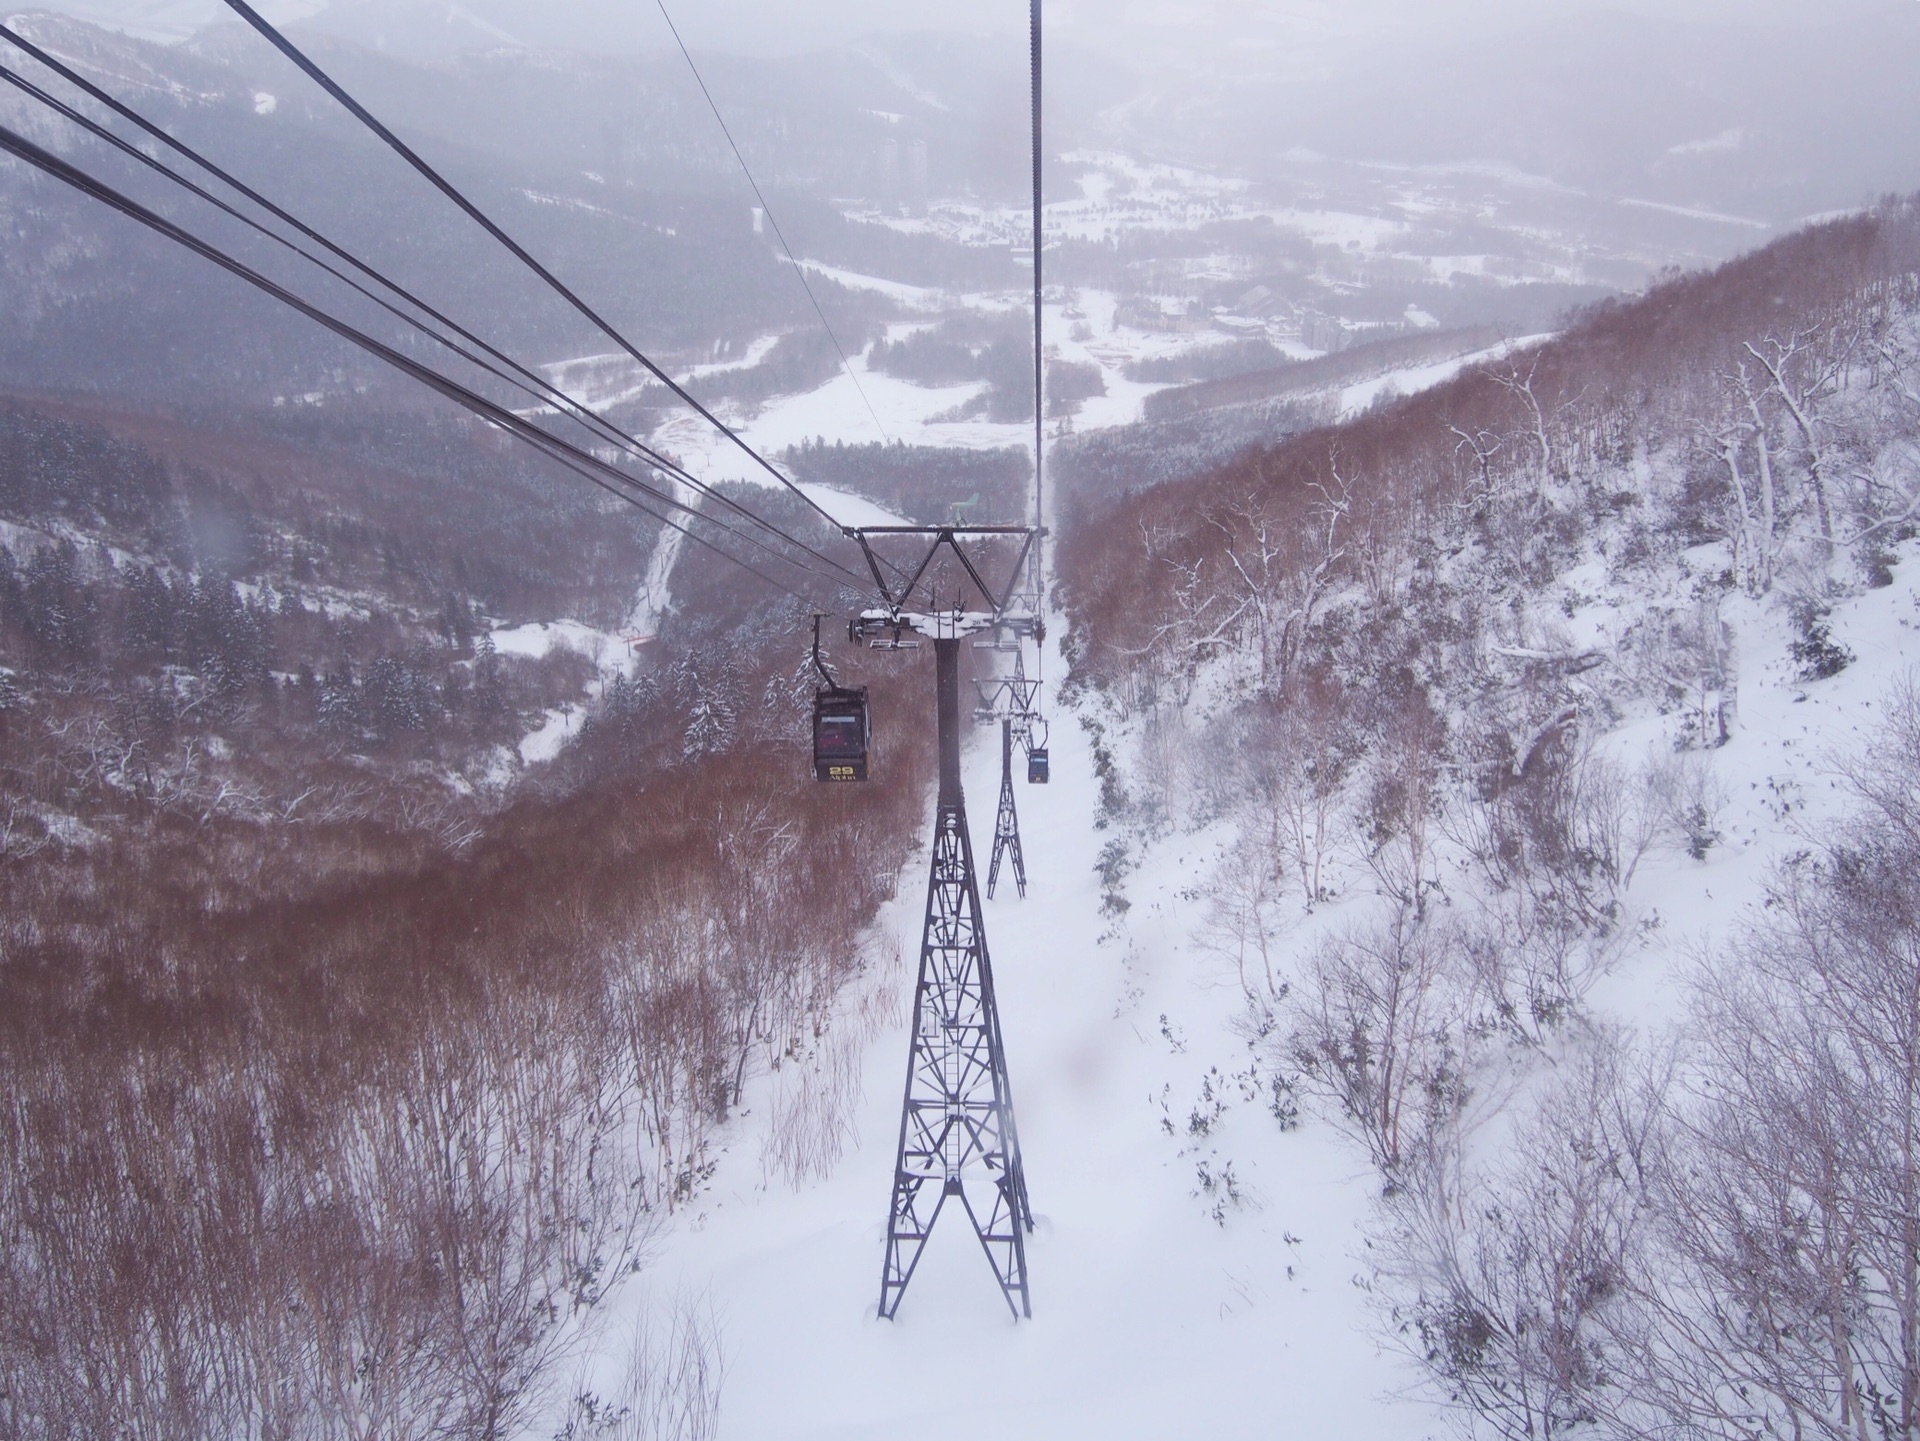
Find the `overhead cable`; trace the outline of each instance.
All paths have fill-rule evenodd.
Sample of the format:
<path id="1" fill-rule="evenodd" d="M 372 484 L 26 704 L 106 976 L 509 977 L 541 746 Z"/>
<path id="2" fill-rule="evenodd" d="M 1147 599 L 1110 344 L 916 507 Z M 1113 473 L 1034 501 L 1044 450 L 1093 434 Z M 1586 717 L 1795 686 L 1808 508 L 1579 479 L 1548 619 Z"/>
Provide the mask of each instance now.
<path id="1" fill-rule="evenodd" d="M 229 7 L 492 237 L 584 317 L 759 466 L 835 527 L 845 529 L 831 514 L 634 345 L 625 336 L 379 120 L 244 0 L 225 0 Z"/>
<path id="2" fill-rule="evenodd" d="M 323 310 L 200 237 L 6 127 L 0 125 L 0 149 L 182 246 L 432 389 L 500 429 L 529 444 L 611 494 L 773 586 L 811 605 L 816 599 L 768 575 L 692 529 L 673 521 L 630 492 L 636 489 L 660 503 L 716 525 L 712 517 L 649 486 Z M 840 584 L 792 557 L 769 551 L 788 564 L 816 578 Z M 719 529 L 741 540 L 754 540 L 720 524 Z"/>
<path id="3" fill-rule="evenodd" d="M 577 422 L 609 442 L 819 560 L 855 583 L 862 583 L 856 572 L 747 508 L 503 352 L 167 132 L 2 23 L 0 37 L 11 44 L 331 254 L 491 357 L 491 362 L 469 352 L 311 253 L 231 206 L 67 104 L 2 66 L 0 76 L 146 167 L 175 182 L 277 244 L 293 251 L 402 321 L 468 361 Z"/>
<path id="4" fill-rule="evenodd" d="M 293 251 L 397 318 L 417 328 L 466 361 L 542 400 L 540 393 L 488 361 L 441 336 L 327 263 L 265 227 L 188 179 L 170 169 L 6 67 L 0 65 L 0 78 L 38 99 L 73 122 L 267 238 Z M 689 515 L 701 515 L 699 507 L 691 506 L 636 479 L 627 476 L 628 482 Z M 729 533 L 777 558 L 788 559 L 756 538 L 722 527 Z M 769 525 L 781 539 L 818 556 L 812 548 Z M 696 481 L 692 483 L 698 490 L 727 499 Z M 659 459 L 663 465 L 673 465 L 648 453 L 642 458 Z M 675 477 L 684 473 L 674 466 Z"/>
<path id="5" fill-rule="evenodd" d="M 1044 411 L 1043 301 L 1042 50 L 1041 0 L 1030 0 L 1030 60 L 1032 167 L 1034 373 L 1035 433 L 1035 509 L 1036 545 L 1034 555 L 1034 583 L 1037 596 L 1044 597 L 1044 488 L 1043 471 Z"/>
<path id="6" fill-rule="evenodd" d="M 883 438 L 890 442 L 893 438 L 879 417 L 851 364 L 846 351 L 828 321 L 802 266 L 788 243 L 745 158 L 667 8 L 664 0 L 656 0 L 658 7 L 710 109 L 737 160 L 766 218 L 802 285 L 822 326 L 839 355 L 843 369 L 856 390 Z"/>

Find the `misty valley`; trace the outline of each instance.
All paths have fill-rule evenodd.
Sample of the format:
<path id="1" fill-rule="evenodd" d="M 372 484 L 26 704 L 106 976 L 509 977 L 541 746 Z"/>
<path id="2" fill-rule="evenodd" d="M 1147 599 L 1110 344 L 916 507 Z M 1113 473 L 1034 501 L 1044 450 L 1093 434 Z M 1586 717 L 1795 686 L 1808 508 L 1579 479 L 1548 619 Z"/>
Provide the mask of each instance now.
<path id="1" fill-rule="evenodd" d="M 646 1441 L 877 1435 L 1716 1441 L 1920 1441 L 1920 98 L 1920 15 L 1907 5 L 1583 6 L 1042 5 L 870 23 L 861 7 L 409 1 L 76 0 L 0 19 L 0 1437 L 34 1441 Z"/>

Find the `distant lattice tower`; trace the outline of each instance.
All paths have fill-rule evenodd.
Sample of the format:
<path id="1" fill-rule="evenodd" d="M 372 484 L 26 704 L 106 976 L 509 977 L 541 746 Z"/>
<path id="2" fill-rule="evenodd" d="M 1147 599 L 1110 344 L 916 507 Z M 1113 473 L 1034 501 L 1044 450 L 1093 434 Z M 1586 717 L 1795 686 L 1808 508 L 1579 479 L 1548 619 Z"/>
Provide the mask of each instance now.
<path id="1" fill-rule="evenodd" d="M 1012 774 L 1012 759 L 1015 725 L 1012 718 L 1002 718 L 1002 734 L 1001 780 L 994 838 L 986 892 L 991 899 L 994 895 L 1003 858 L 1010 860 L 1020 898 L 1026 896 L 1027 880 L 1019 830 Z"/>

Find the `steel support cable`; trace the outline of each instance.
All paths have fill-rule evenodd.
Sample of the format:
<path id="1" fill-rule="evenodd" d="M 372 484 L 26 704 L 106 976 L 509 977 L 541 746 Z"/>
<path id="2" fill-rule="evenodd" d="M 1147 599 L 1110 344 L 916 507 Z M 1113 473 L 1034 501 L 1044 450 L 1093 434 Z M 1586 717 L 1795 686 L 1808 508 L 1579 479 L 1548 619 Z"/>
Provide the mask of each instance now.
<path id="1" fill-rule="evenodd" d="M 272 241 L 293 251 L 442 346 L 594 432 L 597 436 L 649 464 L 834 569 L 859 586 L 865 580 L 848 567 L 768 521 L 610 421 L 481 338 L 202 155 L 2 23 L 0 37 L 325 250 L 489 356 L 496 365 L 470 353 L 312 254 L 216 197 L 78 111 L 2 66 L 0 76 L 144 165 L 180 185 Z"/>
<path id="2" fill-rule="evenodd" d="M 1037 600 L 1044 600 L 1044 495 L 1043 484 L 1044 394 L 1042 249 L 1043 245 L 1042 109 L 1042 37 L 1041 0 L 1030 0 L 1030 62 L 1032 167 L 1034 353 L 1035 447 L 1035 523 L 1034 581 Z"/>
<path id="3" fill-rule="evenodd" d="M 612 486 L 588 467 L 595 462 L 573 447 L 532 426 L 529 433 L 517 437 L 551 459 L 618 498 L 661 521 L 663 525 L 777 589 L 813 608 L 821 604 L 820 597 L 802 592 L 726 550 L 689 527 L 657 512 L 635 497 Z M 835 588 L 836 598 L 848 588 L 846 583 L 760 545 L 767 553 L 813 578 Z M 689 512 L 690 523 L 703 520 L 736 539 L 753 540 L 716 522 L 712 517 L 697 509 L 681 506 Z M 464 406 L 465 400 L 450 396 Z"/>
<path id="4" fill-rule="evenodd" d="M 731 530 L 703 512 L 657 490 L 534 425 L 510 411 L 332 315 L 213 245 L 6 127 L 0 125 L 0 149 L 198 255 L 485 420 L 539 450 L 612 495 L 773 586 L 811 605 L 819 598 L 803 594 L 658 511 L 631 492 L 635 489 L 657 502 L 717 526 L 736 539 L 757 543 L 754 538 Z M 780 552 L 767 552 L 819 580 L 838 586 L 839 582 Z"/>
<path id="5" fill-rule="evenodd" d="M 655 1 L 712 113 L 789 261 L 793 267 L 822 326 L 839 355 L 844 370 L 884 439 L 893 440 L 852 368 L 846 352 L 827 319 L 806 275 L 778 223 L 719 108 L 667 8 L 664 0 Z"/>
<path id="6" fill-rule="evenodd" d="M 293 251 L 392 315 L 424 333 L 456 355 L 540 401 L 545 399 L 541 392 L 505 370 L 433 331 L 323 260 L 267 228 L 91 120 L 0 65 L 0 78 L 17 86 L 108 143 L 272 241 Z M 680 467 L 641 445 L 639 458 L 657 463 L 670 477 L 685 480 L 692 488 L 721 501 L 766 528 L 783 541 L 828 562 L 860 585 L 865 581 L 842 565 L 731 502 L 729 498 L 687 475 Z M 703 515 L 713 524 L 713 517 L 620 472 L 627 482 L 689 515 Z M 728 534 L 790 564 L 792 559 L 753 536 L 721 525 Z M 475 341 L 483 349 L 496 354 L 483 342 Z M 507 359 L 505 366 L 520 369 Z"/>
<path id="7" fill-rule="evenodd" d="M 468 216 L 579 313 L 765 471 L 836 528 L 845 527 L 824 508 L 642 352 L 599 313 L 422 158 L 244 0 L 224 0 L 231 9 Z"/>

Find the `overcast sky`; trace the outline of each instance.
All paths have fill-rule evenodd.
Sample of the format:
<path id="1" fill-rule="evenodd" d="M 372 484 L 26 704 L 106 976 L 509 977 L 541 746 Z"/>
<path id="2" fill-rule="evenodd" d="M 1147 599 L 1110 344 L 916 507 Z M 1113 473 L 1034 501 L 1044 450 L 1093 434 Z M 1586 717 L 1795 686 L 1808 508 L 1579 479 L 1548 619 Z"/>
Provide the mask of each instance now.
<path id="1" fill-rule="evenodd" d="M 1126 53 L 1136 61 L 1153 53 L 1153 44 L 1175 37 L 1189 50 L 1195 42 L 1266 47 L 1352 42 L 1385 28 L 1442 28 L 1457 31 L 1519 23 L 1551 13 L 1607 8 L 1692 18 L 1816 23 L 1846 10 L 1888 6 L 1889 0 L 1512 0 L 1050 0 L 1046 7 L 1047 30 L 1058 39 Z M 1027 15 L 1025 0 L 978 0 L 961 7 L 948 0 L 667 0 L 689 42 L 715 49 L 797 50 L 851 41 L 876 31 L 928 28 L 1014 35 L 1025 30 Z M 361 12 L 403 6 L 466 17 L 527 43 L 624 49 L 661 43 L 665 35 L 653 0 L 342 0 Z M 162 38 L 179 38 L 227 12 L 219 0 L 52 0 L 46 6 Z M 327 0 L 259 0 L 260 9 L 278 22 L 295 20 L 325 8 Z"/>

